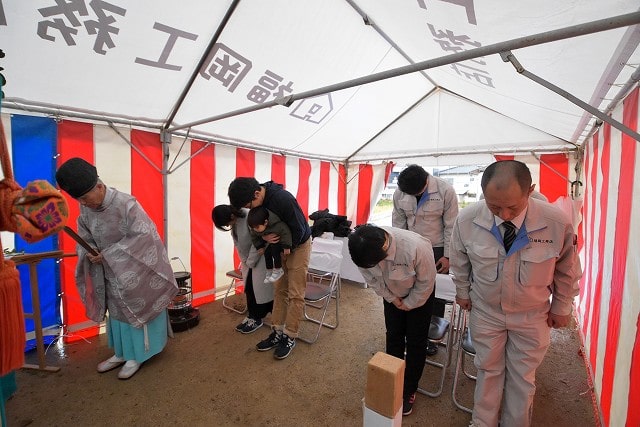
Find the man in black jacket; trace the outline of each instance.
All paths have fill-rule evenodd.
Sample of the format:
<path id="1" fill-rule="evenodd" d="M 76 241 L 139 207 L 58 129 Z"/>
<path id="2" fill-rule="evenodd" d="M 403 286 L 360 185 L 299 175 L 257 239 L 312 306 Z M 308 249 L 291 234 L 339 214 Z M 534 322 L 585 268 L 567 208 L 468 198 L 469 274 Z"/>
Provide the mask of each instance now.
<path id="1" fill-rule="evenodd" d="M 311 231 L 306 218 L 300 206 L 294 196 L 284 189 L 282 185 L 271 181 L 261 184 L 254 177 L 238 177 L 231 182 L 228 192 L 231 205 L 237 208 L 251 208 L 262 206 L 275 213 L 291 229 L 292 239 L 291 253 L 283 259 L 284 275 L 274 283 L 274 304 L 272 316 L 273 330 L 269 337 L 258 343 L 256 347 L 260 351 L 266 351 L 275 348 L 274 357 L 278 359 L 284 359 L 289 355 L 295 345 L 299 330 L 300 321 L 303 315 L 306 280 L 311 249 Z M 279 236 L 275 234 L 264 234 L 263 239 L 270 244 L 279 242 Z"/>

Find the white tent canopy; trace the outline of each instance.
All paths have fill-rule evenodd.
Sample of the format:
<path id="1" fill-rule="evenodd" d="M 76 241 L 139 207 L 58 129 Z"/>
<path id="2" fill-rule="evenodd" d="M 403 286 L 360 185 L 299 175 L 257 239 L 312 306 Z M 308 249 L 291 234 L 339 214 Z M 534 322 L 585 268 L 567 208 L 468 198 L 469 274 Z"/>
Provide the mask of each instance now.
<path id="1" fill-rule="evenodd" d="M 537 2 L 450 0 L 346 0 L 201 1 L 101 2 L 40 0 L 33 2 L 0 1 L 0 46 L 7 55 L 1 61 L 7 81 L 3 109 L 107 121 L 172 131 L 208 141 L 310 158 L 350 162 L 463 154 L 568 151 L 583 143 L 595 124 L 592 114 L 520 74 L 497 53 L 509 49 L 524 68 L 602 111 L 626 87 L 639 60 L 640 31 L 634 23 L 639 22 L 637 0 L 597 1 L 548 0 Z M 630 14 L 626 20 L 608 19 L 596 28 L 619 27 L 576 37 L 568 37 L 588 32 L 590 22 Z M 451 54 L 468 58 L 452 64 Z"/>

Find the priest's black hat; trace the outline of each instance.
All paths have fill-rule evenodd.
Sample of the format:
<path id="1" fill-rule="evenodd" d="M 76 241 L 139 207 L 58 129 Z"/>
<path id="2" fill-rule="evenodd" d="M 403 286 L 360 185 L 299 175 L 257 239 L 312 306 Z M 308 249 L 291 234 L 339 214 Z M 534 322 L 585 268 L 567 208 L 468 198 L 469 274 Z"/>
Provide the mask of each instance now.
<path id="1" fill-rule="evenodd" d="M 61 189 L 65 191 L 74 198 L 79 198 L 94 188 L 98 180 L 98 176 L 96 167 L 82 159 L 76 157 L 68 160 L 62 164 L 56 173 L 56 179 Z"/>

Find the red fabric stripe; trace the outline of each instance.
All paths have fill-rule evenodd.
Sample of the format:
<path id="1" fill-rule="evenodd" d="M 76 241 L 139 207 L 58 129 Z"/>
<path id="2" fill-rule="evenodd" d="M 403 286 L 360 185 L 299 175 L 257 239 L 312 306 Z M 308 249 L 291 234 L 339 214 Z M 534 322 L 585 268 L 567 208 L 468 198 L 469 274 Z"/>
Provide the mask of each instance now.
<path id="1" fill-rule="evenodd" d="M 215 286 L 215 279 L 216 259 L 214 255 L 214 226 L 211 217 L 211 210 L 215 202 L 215 145 L 193 140 L 191 144 L 191 156 L 207 145 L 204 150 L 190 160 L 190 202 L 191 234 L 191 279 L 192 291 L 194 295 L 207 290 L 213 285 Z M 197 305 L 214 300 L 214 295 L 193 299 L 193 304 Z M 227 191 L 222 187 L 219 191 Z"/>
<path id="2" fill-rule="evenodd" d="M 296 198 L 304 214 L 305 218 L 308 218 L 309 200 L 309 181 L 311 173 L 311 164 L 309 160 L 303 159 L 299 159 L 299 177 L 297 193 Z"/>
<path id="3" fill-rule="evenodd" d="M 595 234 L 596 203 L 597 183 L 597 164 L 599 145 L 599 133 L 593 135 L 593 144 L 592 163 L 589 168 L 590 172 L 589 179 L 590 177 L 589 190 L 591 199 L 590 200 L 587 221 L 589 227 L 586 256 L 585 257 L 588 267 L 587 273 L 589 277 L 583 282 L 586 286 L 585 307 L 585 317 L 583 320 L 583 333 L 586 337 L 589 326 L 594 317 L 590 316 L 590 312 L 592 301 L 592 296 L 591 292 L 593 288 L 593 276 L 592 271 L 593 267 Z"/>
<path id="4" fill-rule="evenodd" d="M 386 188 L 390 176 L 393 169 L 395 165 L 393 162 L 388 162 L 385 168 L 384 185 L 383 189 L 384 188 Z"/>
<path id="5" fill-rule="evenodd" d="M 147 159 L 143 158 L 136 149 L 131 148 L 131 187 L 132 195 L 136 198 L 150 218 L 154 221 L 161 239 L 164 241 L 164 216 L 163 201 L 164 197 L 163 184 L 163 176 L 153 165 L 161 170 L 162 168 L 162 146 L 160 141 L 159 134 L 133 129 L 131 131 L 131 141 L 133 145 L 145 155 Z M 154 164 L 152 165 L 146 160 L 148 159 Z"/>
<path id="6" fill-rule="evenodd" d="M 615 230 L 612 271 L 607 333 L 602 384 L 601 403 L 605 425 L 609 425 L 614 378 L 620 333 L 620 326 L 629 242 L 629 235 L 631 216 L 631 204 L 628 197 L 634 193 L 634 179 L 636 150 L 637 142 L 625 133 L 622 133 L 620 168 L 620 177 L 618 185 L 618 195 Z M 637 129 L 638 105 L 638 88 L 626 98 L 623 104 L 623 124 L 632 129 Z M 631 377 L 631 382 L 638 380 Z"/>
<path id="7" fill-rule="evenodd" d="M 636 323 L 636 335 L 632 355 L 630 371 L 630 378 L 631 378 L 628 396 L 628 400 L 626 426 L 640 426 L 640 381 L 636 380 L 640 377 L 640 316 L 639 316 Z"/>
<path id="8" fill-rule="evenodd" d="M 330 175 L 330 170 L 331 164 L 325 161 L 321 161 L 320 164 L 319 194 L 318 210 L 321 210 L 329 208 L 329 197 Z"/>
<path id="9" fill-rule="evenodd" d="M 271 170 L 271 179 L 275 182 L 279 183 L 286 187 L 286 157 L 279 155 L 272 155 Z"/>
<path id="10" fill-rule="evenodd" d="M 610 163 L 611 128 L 609 124 L 605 123 L 604 128 L 604 138 L 602 150 L 602 155 L 601 166 L 603 178 L 601 193 L 599 194 L 600 198 L 600 217 L 601 217 L 599 230 L 598 263 L 596 277 L 594 285 L 593 304 L 593 313 L 591 321 L 591 337 L 590 354 L 591 366 L 595 368 L 596 364 L 596 358 L 598 351 L 598 343 L 599 327 L 601 312 L 601 299 L 603 282 L 604 244 L 607 226 L 608 194 Z"/>
<path id="11" fill-rule="evenodd" d="M 356 220 L 358 225 L 366 223 L 369 217 L 371 209 L 371 192 L 373 177 L 373 167 L 370 165 L 359 165 L 358 186 L 358 198 Z"/>
<path id="12" fill-rule="evenodd" d="M 347 185 L 346 176 L 346 167 L 341 163 L 338 167 L 338 189 L 337 193 L 338 203 L 338 215 L 346 215 L 346 189 Z"/>
<path id="13" fill-rule="evenodd" d="M 563 153 L 557 154 L 542 154 L 540 164 L 540 186 L 539 191 L 549 199 L 549 202 L 553 202 L 559 197 L 568 195 L 568 187 L 567 180 L 569 168 L 569 164 L 567 155 Z"/>
<path id="14" fill-rule="evenodd" d="M 494 157 L 496 160 L 497 161 L 514 160 L 516 156 L 512 155 L 494 155 Z"/>
<path id="15" fill-rule="evenodd" d="M 255 177 L 255 151 L 247 149 L 241 148 L 236 149 L 236 177 Z"/>
<path id="16" fill-rule="evenodd" d="M 71 158 L 80 157 L 94 165 L 93 124 L 63 120 L 58 125 L 58 145 L 57 150 L 59 154 L 57 161 L 57 167 Z M 77 257 L 64 257 L 61 262 L 60 267 L 63 315 L 63 324 L 70 327 L 89 321 L 85 314 L 85 309 L 75 285 L 75 271 L 77 263 Z M 69 207 L 69 214 L 68 225 L 77 231 L 77 218 L 79 214 L 79 203 L 63 191 Z M 72 342 L 77 341 L 84 337 L 96 336 L 100 330 L 96 326 L 79 331 L 74 331 L 71 336 L 64 335 L 65 342 Z M 59 233 L 59 247 L 65 253 L 76 253 L 76 242 L 65 233 Z"/>

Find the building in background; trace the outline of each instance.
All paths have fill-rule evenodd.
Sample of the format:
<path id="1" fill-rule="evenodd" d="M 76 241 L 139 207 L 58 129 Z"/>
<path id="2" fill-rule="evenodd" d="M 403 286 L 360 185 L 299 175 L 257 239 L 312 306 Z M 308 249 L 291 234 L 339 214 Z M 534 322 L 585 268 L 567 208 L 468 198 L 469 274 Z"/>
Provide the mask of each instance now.
<path id="1" fill-rule="evenodd" d="M 478 201 L 482 193 L 480 184 L 483 172 L 486 166 L 472 165 L 470 166 L 459 166 L 443 169 L 435 169 L 433 174 L 445 180 L 453 186 L 458 196 L 459 203 L 466 203 Z"/>

